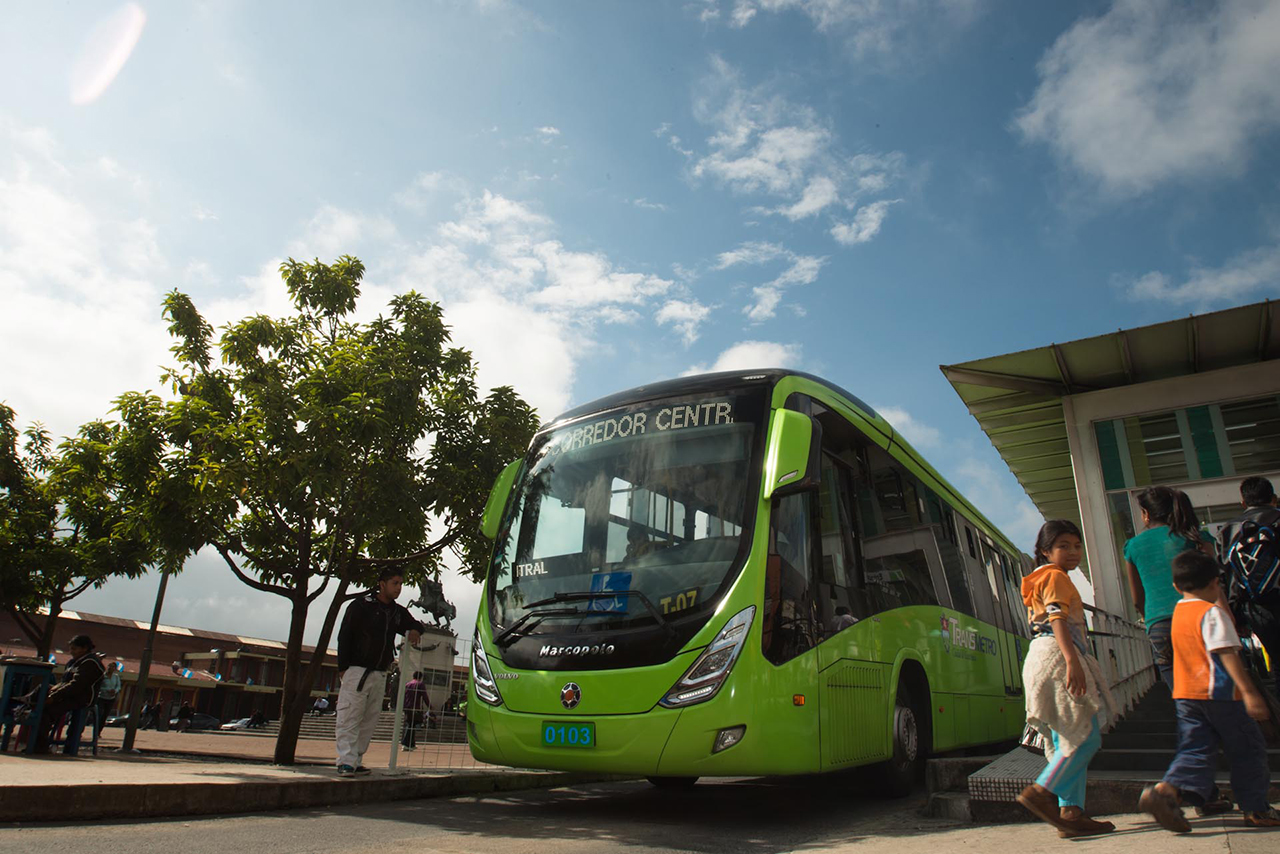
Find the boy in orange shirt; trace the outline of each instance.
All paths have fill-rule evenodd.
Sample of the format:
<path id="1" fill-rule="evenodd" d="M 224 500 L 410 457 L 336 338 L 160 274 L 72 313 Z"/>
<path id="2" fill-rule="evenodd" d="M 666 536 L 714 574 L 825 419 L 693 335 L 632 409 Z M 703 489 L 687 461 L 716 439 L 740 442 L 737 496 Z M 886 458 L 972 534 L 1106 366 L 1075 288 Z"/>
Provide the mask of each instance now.
<path id="1" fill-rule="evenodd" d="M 1241 644 L 1231 616 L 1216 604 L 1221 596 L 1219 566 L 1214 559 L 1198 551 L 1184 551 L 1172 561 L 1173 584 L 1184 596 L 1175 606 L 1170 632 L 1173 649 L 1173 697 L 1177 707 L 1179 738 L 1178 750 L 1161 783 L 1145 788 L 1139 800 L 1140 809 L 1153 815 L 1166 829 L 1182 833 L 1192 830 L 1178 805 L 1180 800 L 1202 804 L 1213 792 L 1219 744 L 1229 756 L 1233 794 L 1242 809 L 1247 826 L 1280 827 L 1280 814 L 1266 802 L 1270 775 L 1264 738 L 1255 721 L 1268 718 L 1266 702 L 1252 682 L 1238 653 Z"/>

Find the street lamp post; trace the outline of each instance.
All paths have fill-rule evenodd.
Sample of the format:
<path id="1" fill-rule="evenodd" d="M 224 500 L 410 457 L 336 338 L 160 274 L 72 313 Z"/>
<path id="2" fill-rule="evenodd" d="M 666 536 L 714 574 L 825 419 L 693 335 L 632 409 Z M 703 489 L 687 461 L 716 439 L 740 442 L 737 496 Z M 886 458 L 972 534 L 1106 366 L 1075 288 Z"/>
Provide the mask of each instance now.
<path id="1" fill-rule="evenodd" d="M 133 752 L 135 739 L 143 698 L 145 694 L 153 652 L 154 639 L 156 635 L 169 573 L 167 564 L 162 570 L 152 618 L 140 663 L 138 677 L 126 725 L 126 730 L 121 748 L 121 752 Z"/>

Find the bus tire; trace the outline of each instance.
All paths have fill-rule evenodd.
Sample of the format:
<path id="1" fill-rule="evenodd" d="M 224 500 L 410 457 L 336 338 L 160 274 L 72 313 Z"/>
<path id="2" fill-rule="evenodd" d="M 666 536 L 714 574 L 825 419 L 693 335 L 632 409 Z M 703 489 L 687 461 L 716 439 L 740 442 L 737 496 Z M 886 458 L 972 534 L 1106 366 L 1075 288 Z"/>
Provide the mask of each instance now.
<path id="1" fill-rule="evenodd" d="M 666 789 L 685 789 L 693 787 L 699 777 L 669 776 L 649 776 L 647 778 L 650 783 L 656 787 Z"/>
<path id="2" fill-rule="evenodd" d="M 924 741 L 924 730 L 921 725 L 920 706 L 915 702 L 910 690 L 906 685 L 900 683 L 894 709 L 892 740 L 893 753 L 891 759 L 883 765 L 883 784 L 886 794 L 892 797 L 906 797 L 921 778 L 927 751 Z"/>

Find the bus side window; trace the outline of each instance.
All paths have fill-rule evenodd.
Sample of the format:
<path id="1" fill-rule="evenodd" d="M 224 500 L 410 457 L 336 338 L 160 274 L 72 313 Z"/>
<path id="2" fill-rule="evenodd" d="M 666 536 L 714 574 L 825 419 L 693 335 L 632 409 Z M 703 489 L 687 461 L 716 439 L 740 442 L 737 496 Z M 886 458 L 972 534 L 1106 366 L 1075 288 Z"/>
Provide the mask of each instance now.
<path id="1" fill-rule="evenodd" d="M 868 446 L 866 450 L 871 471 L 869 492 L 876 514 L 883 525 L 866 530 L 861 542 L 862 556 L 865 562 L 864 577 L 869 607 L 879 611 L 914 605 L 936 605 L 940 601 L 930 571 L 928 558 L 917 541 L 920 532 L 933 533 L 928 517 L 929 504 L 921 499 L 922 488 L 906 468 L 887 452 L 875 446 Z"/>
<path id="2" fill-rule="evenodd" d="M 813 592 L 811 585 L 814 545 L 811 535 L 813 528 L 813 493 L 799 493 L 776 499 L 771 513 L 770 552 L 766 565 L 764 613 L 765 624 L 762 628 L 763 655 L 775 664 L 781 664 L 815 646 L 818 635 L 815 624 Z"/>

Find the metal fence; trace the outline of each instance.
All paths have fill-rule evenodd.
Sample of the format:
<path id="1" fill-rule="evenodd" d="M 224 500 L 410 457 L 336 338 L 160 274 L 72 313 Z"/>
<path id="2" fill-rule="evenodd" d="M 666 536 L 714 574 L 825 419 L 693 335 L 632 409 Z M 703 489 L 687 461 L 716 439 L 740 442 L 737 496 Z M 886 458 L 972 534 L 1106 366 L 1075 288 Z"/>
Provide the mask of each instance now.
<path id="1" fill-rule="evenodd" d="M 467 742 L 466 718 L 467 670 L 469 666 L 472 641 L 425 634 L 417 647 L 405 642 L 398 663 L 400 677 L 394 691 L 394 724 L 388 769 L 402 772 L 436 772 L 476 769 L 495 770 L 512 770 L 478 762 L 471 755 Z M 425 696 L 430 707 L 411 708 L 415 701 L 405 702 L 409 687 L 414 675 L 419 675 L 418 702 Z"/>
<path id="2" fill-rule="evenodd" d="M 1124 618 L 1086 604 L 1085 608 L 1090 628 L 1089 639 L 1093 652 L 1110 684 L 1113 695 L 1121 708 L 1117 711 L 1123 714 L 1130 710 L 1153 685 L 1157 679 L 1151 647 L 1143 627 Z"/>

